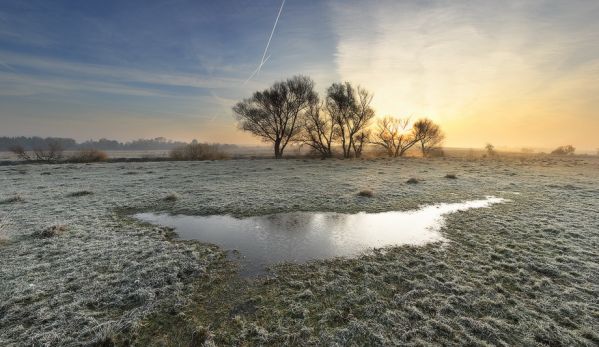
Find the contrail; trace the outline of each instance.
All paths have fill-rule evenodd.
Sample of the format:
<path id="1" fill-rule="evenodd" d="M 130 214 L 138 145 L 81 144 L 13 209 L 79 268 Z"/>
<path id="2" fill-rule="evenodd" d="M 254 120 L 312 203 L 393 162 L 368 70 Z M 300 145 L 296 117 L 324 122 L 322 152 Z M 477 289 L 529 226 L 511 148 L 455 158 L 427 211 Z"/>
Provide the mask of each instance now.
<path id="1" fill-rule="evenodd" d="M 263 62 L 261 62 L 261 63 L 248 78 L 244 83 L 245 84 L 255 76 L 270 57 L 270 55 L 269 54 Z"/>
<path id="2" fill-rule="evenodd" d="M 266 46 L 260 63 L 256 70 L 252 73 L 252 74 L 244 83 L 244 84 L 248 82 L 251 78 L 259 72 L 260 72 L 261 68 L 266 62 L 270 56 L 266 56 L 269 46 L 273 36 L 277 25 L 285 3 L 285 0 L 283 0 L 277 16 L 271 32 Z"/>

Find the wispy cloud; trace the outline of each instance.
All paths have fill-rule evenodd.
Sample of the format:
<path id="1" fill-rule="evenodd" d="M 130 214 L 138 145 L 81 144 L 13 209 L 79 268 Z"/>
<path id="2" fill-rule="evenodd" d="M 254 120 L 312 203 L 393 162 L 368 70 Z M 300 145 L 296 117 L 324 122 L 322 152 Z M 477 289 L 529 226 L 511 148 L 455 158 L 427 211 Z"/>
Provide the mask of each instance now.
<path id="1" fill-rule="evenodd" d="M 108 79 L 117 82 L 132 82 L 153 84 L 159 86 L 171 86 L 214 89 L 223 88 L 229 88 L 238 85 L 241 81 L 240 79 L 220 77 L 202 77 L 192 73 L 168 73 L 115 66 L 111 66 L 92 64 L 87 64 L 47 58 L 40 58 L 24 55 L 19 55 L 7 52 L 0 51 L 0 57 L 4 63 L 16 68 L 22 67 L 27 69 L 30 75 L 37 75 L 40 79 L 47 75 L 69 76 L 76 79 L 89 78 L 104 80 Z"/>
<path id="2" fill-rule="evenodd" d="M 533 142 L 549 142 L 551 137 L 563 136 L 563 129 L 575 124 L 572 139 L 585 130 L 580 118 L 599 126 L 599 120 L 590 120 L 589 115 L 599 108 L 595 95 L 599 94 L 599 75 L 596 68 L 599 58 L 599 22 L 592 20 L 593 14 L 599 15 L 599 6 L 592 2 L 578 2 L 563 6 L 555 2 L 511 2 L 483 3 L 476 6 L 460 1 L 451 2 L 435 1 L 420 3 L 381 1 L 376 4 L 340 1 L 332 3 L 333 22 L 339 38 L 336 55 L 337 70 L 342 79 L 362 84 L 374 91 L 374 102 L 379 114 L 430 116 L 443 123 L 453 144 L 462 145 L 474 141 L 523 142 L 532 136 L 522 124 L 539 123 L 543 139 L 537 137 Z M 550 126 L 548 119 L 560 119 Z M 586 145 L 591 146 L 589 138 Z"/>

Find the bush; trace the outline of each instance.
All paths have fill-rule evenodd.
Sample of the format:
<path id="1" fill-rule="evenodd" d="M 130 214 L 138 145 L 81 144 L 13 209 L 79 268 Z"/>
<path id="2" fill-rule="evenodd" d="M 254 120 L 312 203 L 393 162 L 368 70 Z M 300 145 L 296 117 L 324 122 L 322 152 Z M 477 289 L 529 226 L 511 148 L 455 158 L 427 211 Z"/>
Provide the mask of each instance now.
<path id="1" fill-rule="evenodd" d="M 9 151 L 13 153 L 17 156 L 18 159 L 23 160 L 29 161 L 32 160 L 31 156 L 27 152 L 22 145 L 14 145 L 9 148 Z"/>
<path id="2" fill-rule="evenodd" d="M 79 197 L 83 196 L 92 195 L 93 193 L 92 191 L 84 190 L 80 190 L 82 191 L 77 191 L 67 194 L 68 197 Z"/>
<path id="3" fill-rule="evenodd" d="M 372 190 L 360 190 L 362 191 L 358 192 L 358 196 L 362 197 L 366 197 L 370 198 L 374 196 L 374 194 Z"/>
<path id="4" fill-rule="evenodd" d="M 571 145 L 567 145 L 565 146 L 561 146 L 557 148 L 550 153 L 553 155 L 573 155 L 575 151 L 575 147 L 574 147 Z"/>
<path id="5" fill-rule="evenodd" d="M 172 202 L 179 200 L 179 195 L 175 193 L 171 193 L 162 199 L 165 201 Z"/>
<path id="6" fill-rule="evenodd" d="M 86 149 L 78 151 L 75 155 L 70 156 L 69 161 L 78 163 L 82 163 L 99 162 L 107 160 L 108 156 L 106 152 L 100 150 L 92 149 Z"/>
<path id="7" fill-rule="evenodd" d="M 436 158 L 445 157 L 445 153 L 442 147 L 434 147 L 434 148 L 430 148 L 427 153 L 428 158 L 429 157 Z"/>
<path id="8" fill-rule="evenodd" d="M 496 153 L 495 146 L 489 143 L 485 146 L 486 156 L 493 157 L 497 154 Z"/>
<path id="9" fill-rule="evenodd" d="M 228 155 L 223 151 L 221 150 L 219 145 L 215 144 L 199 143 L 191 143 L 191 144 L 175 148 L 170 152 L 169 157 L 175 160 L 214 160 L 227 159 Z"/>
<path id="10" fill-rule="evenodd" d="M 42 230 L 36 232 L 33 234 L 37 237 L 46 238 L 57 236 L 58 236 L 65 232 L 67 229 L 66 225 L 58 224 L 60 225 L 53 225 Z"/>
<path id="11" fill-rule="evenodd" d="M 24 200 L 22 196 L 18 194 L 17 194 L 13 196 L 2 200 L 0 200 L 0 204 L 8 204 L 24 202 Z"/>

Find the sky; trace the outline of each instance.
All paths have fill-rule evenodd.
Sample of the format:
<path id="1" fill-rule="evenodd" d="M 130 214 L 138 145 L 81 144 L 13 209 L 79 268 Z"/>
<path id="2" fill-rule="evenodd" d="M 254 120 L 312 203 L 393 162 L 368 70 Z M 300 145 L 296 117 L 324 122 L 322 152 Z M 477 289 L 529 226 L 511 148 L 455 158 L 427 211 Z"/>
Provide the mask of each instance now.
<path id="1" fill-rule="evenodd" d="M 378 116 L 428 117 L 439 123 L 446 133 L 447 147 L 483 147 L 487 142 L 499 147 L 551 148 L 566 144 L 591 151 L 599 145 L 599 1 L 554 1 L 538 0 L 504 1 L 379 0 L 371 1 L 337 0 L 324 1 L 286 0 L 268 49 L 269 58 L 252 80 L 246 81 L 261 61 L 282 1 L 276 0 L 201 1 L 197 0 L 129 1 L 50 1 L 0 0 L 0 136 L 63 136 L 84 140 L 104 137 L 125 140 L 163 136 L 171 139 L 244 144 L 258 143 L 256 139 L 237 130 L 231 107 L 238 101 L 282 79 L 298 74 L 311 75 L 321 96 L 332 82 L 348 81 L 374 92 L 373 105 Z"/>

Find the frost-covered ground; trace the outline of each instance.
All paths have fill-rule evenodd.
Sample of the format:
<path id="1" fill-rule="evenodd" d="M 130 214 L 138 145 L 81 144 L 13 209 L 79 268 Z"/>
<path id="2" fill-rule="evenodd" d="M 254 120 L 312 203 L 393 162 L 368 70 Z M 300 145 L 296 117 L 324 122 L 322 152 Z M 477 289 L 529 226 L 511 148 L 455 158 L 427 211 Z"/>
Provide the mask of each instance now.
<path id="1" fill-rule="evenodd" d="M 536 157 L 487 160 L 446 159 L 362 160 L 237 160 L 214 162 L 174 162 L 74 165 L 26 165 L 0 166 L 0 345 L 23 344 L 76 345 L 113 339 L 118 343 L 188 344 L 206 342 L 219 345 L 238 344 L 388 345 L 392 344 L 595 345 L 599 343 L 599 159 L 591 157 L 558 158 Z M 306 265 L 286 264 L 275 269 L 276 275 L 247 282 L 231 275 L 219 249 L 208 245 L 170 241 L 168 230 L 140 223 L 128 217 L 131 213 L 144 211 L 192 214 L 231 214 L 239 216 L 295 211 L 371 212 L 414 209 L 420 205 L 482 198 L 488 194 L 507 198 L 512 202 L 450 215 L 442 232 L 449 243 L 387 249 L 357 258 L 313 262 Z M 372 189 L 373 198 L 357 197 L 361 189 Z M 405 184 L 411 176 L 423 180 L 417 184 Z M 57 225 L 54 237 L 41 233 Z M 443 177 L 449 173 L 457 174 L 457 180 Z"/>

